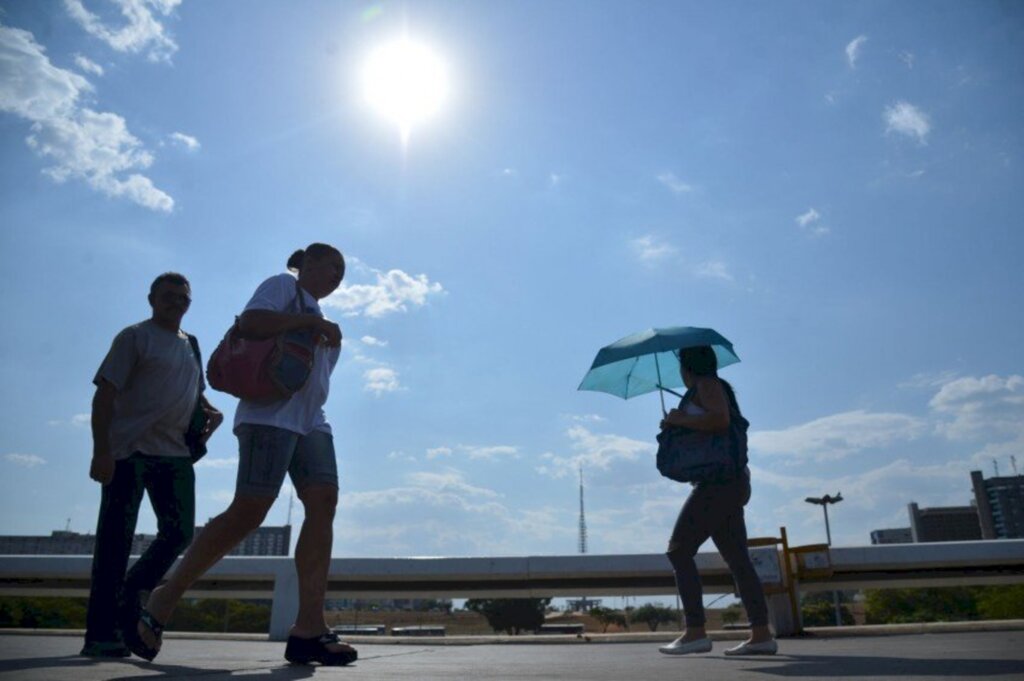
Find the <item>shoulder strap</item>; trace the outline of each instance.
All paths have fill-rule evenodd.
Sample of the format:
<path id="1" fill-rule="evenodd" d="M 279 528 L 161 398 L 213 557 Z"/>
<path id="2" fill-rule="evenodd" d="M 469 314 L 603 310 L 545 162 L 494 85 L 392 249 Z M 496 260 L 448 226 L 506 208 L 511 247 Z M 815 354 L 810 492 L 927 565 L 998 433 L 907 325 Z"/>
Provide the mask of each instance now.
<path id="1" fill-rule="evenodd" d="M 298 314 L 303 314 L 305 310 L 304 300 L 301 287 L 297 276 L 295 280 L 296 293 L 294 301 L 295 306 Z"/>
<path id="2" fill-rule="evenodd" d="M 200 367 L 200 370 L 202 370 L 202 362 L 201 353 L 199 347 L 198 341 L 196 337 L 186 332 L 192 351 Z"/>

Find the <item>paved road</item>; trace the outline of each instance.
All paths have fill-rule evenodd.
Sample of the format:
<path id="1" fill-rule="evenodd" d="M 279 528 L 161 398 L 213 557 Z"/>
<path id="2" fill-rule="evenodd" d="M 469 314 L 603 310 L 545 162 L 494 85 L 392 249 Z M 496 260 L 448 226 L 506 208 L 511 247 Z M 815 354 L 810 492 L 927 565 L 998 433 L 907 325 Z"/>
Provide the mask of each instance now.
<path id="1" fill-rule="evenodd" d="M 110 679 L 177 679 L 278 681 L 309 678 L 334 679 L 445 681 L 460 680 L 517 681 L 557 679 L 568 681 L 640 681 L 798 678 L 803 679 L 1024 679 L 1024 631 L 1008 631 L 844 638 L 810 638 L 782 640 L 780 655 L 773 658 L 725 658 L 721 652 L 729 643 L 717 642 L 711 655 L 670 658 L 657 653 L 657 643 L 606 643 L 487 645 L 359 645 L 361 660 L 349 668 L 290 667 L 281 659 L 283 644 L 255 641 L 192 640 L 170 639 L 155 664 L 137 660 L 97 662 L 76 656 L 80 640 L 69 636 L 30 635 L 0 635 L 0 681 L 95 681 Z"/>

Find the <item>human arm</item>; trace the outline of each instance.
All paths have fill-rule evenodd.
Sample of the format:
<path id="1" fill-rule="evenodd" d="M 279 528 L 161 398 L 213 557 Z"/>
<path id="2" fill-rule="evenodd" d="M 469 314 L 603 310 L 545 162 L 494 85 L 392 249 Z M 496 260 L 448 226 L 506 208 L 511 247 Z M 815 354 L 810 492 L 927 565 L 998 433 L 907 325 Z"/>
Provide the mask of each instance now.
<path id="1" fill-rule="evenodd" d="M 199 399 L 202 407 L 208 418 L 207 423 L 201 435 L 201 441 L 205 443 L 223 422 L 224 418 L 223 413 L 214 407 L 207 399 L 205 394 L 201 394 Z"/>
<path id="2" fill-rule="evenodd" d="M 662 421 L 661 427 L 682 427 L 700 431 L 718 432 L 726 430 L 730 424 L 730 415 L 729 402 L 721 382 L 716 377 L 698 377 L 695 386 L 696 393 L 695 400 L 703 409 L 705 413 L 697 414 L 690 414 L 678 409 L 672 409 Z"/>
<path id="3" fill-rule="evenodd" d="M 117 389 L 109 380 L 99 380 L 92 404 L 91 424 L 93 439 L 93 453 L 90 469 L 90 478 L 104 485 L 109 483 L 113 479 L 115 464 L 110 448 L 109 435 L 114 413 L 114 404 L 117 393 Z"/>
<path id="4" fill-rule="evenodd" d="M 244 312 L 239 319 L 239 330 L 244 337 L 256 339 L 263 339 L 272 337 L 289 331 L 311 329 L 317 331 L 324 339 L 325 344 L 332 347 L 341 346 L 342 333 L 339 326 L 335 323 L 313 314 L 303 314 L 287 313 L 265 310 L 252 309 Z"/>

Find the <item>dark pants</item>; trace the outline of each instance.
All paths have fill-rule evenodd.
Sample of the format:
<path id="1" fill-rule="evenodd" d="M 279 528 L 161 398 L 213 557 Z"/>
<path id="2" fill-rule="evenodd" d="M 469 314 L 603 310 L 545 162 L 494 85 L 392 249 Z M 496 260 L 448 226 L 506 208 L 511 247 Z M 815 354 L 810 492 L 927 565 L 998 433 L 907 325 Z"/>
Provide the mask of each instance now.
<path id="1" fill-rule="evenodd" d="M 126 459 L 117 461 L 113 480 L 103 487 L 96 534 L 86 626 L 86 642 L 121 642 L 120 619 L 127 609 L 134 609 L 138 592 L 152 590 L 191 541 L 194 531 L 194 471 L 189 458 L 169 457 L 154 457 L 136 453 Z M 147 491 L 157 520 L 158 536 L 125 575 L 132 546 L 143 491 Z"/>
<path id="2" fill-rule="evenodd" d="M 733 481 L 717 484 L 703 483 L 694 488 L 681 510 L 671 537 L 667 554 L 674 568 L 677 586 L 684 609 L 686 626 L 702 627 L 705 623 L 701 584 L 694 558 L 701 545 L 710 537 L 731 570 L 751 625 L 764 627 L 768 622 L 767 604 L 761 584 L 748 553 L 746 528 L 743 509 L 750 497 L 750 478 L 744 475 Z"/>

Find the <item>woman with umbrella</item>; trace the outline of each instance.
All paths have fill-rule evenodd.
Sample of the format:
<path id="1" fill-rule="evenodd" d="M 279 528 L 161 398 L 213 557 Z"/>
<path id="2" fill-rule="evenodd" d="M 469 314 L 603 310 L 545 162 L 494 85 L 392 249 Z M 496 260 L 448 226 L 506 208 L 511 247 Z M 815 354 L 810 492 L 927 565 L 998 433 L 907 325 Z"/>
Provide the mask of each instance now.
<path id="1" fill-rule="evenodd" d="M 702 544 L 710 537 L 732 571 L 752 629 L 748 640 L 724 652 L 728 655 L 769 655 L 777 653 L 777 645 L 768 626 L 768 611 L 763 589 L 748 553 L 744 509 L 752 493 L 745 447 L 736 446 L 731 475 L 695 483 L 676 521 L 667 550 L 685 612 L 686 630 L 675 641 L 660 648 L 661 653 L 676 655 L 711 652 L 712 642 L 706 632 L 702 588 L 694 557 Z M 718 367 L 739 361 L 729 341 L 711 329 L 678 327 L 643 331 L 601 349 L 579 389 L 603 391 L 627 398 L 656 390 L 662 393 L 670 386 L 685 385 L 687 391 L 678 408 L 664 414 L 661 429 L 680 428 L 711 434 L 729 432 L 731 423 L 745 423 L 730 384 L 717 376 Z M 679 379 L 667 372 L 670 366 L 679 366 Z"/>
<path id="2" fill-rule="evenodd" d="M 751 626 L 751 637 L 738 646 L 725 650 L 728 655 L 774 654 L 778 647 L 768 627 L 768 616 L 765 596 L 747 549 L 747 533 L 743 510 L 751 495 L 749 470 L 744 459 L 742 469 L 735 478 L 721 482 L 702 482 L 694 486 L 677 519 L 669 542 L 667 554 L 674 568 L 677 586 L 684 607 L 686 628 L 682 636 L 659 650 L 667 654 L 709 653 L 713 645 L 706 633 L 701 584 L 694 558 L 700 546 L 710 537 L 733 573 Z M 670 410 L 660 427 L 682 427 L 697 431 L 720 432 L 728 429 L 733 415 L 740 415 L 734 392 L 729 383 L 717 376 L 717 358 L 710 345 L 681 349 L 679 355 L 682 379 L 691 397 L 682 401 L 681 408 Z"/>

